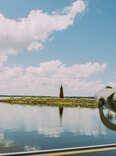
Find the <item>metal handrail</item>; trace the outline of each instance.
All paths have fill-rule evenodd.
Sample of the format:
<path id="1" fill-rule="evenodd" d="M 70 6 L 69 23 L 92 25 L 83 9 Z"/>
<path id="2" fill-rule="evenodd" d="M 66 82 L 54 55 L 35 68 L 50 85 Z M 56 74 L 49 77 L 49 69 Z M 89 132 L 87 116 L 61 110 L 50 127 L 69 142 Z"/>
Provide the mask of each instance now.
<path id="1" fill-rule="evenodd" d="M 65 152 L 69 152 L 70 155 L 70 152 L 77 152 L 79 155 L 79 150 L 81 154 L 82 153 L 85 151 L 87 151 L 84 153 L 93 152 L 105 151 L 112 150 L 116 150 L 116 143 L 112 144 L 105 144 L 101 145 L 85 146 L 80 147 L 64 148 L 55 149 L 41 150 L 36 151 L 24 152 L 20 152 L 8 153 L 4 153 L 0 154 L 0 156 L 16 156 L 29 155 L 27 156 L 31 155 L 35 155 L 39 154 L 37 155 L 42 154 L 40 155 L 44 154 L 42 155 L 49 154 L 47 155 L 53 154 L 57 154 L 58 156 L 58 153 L 63 153 L 63 151 L 65 155 Z"/>

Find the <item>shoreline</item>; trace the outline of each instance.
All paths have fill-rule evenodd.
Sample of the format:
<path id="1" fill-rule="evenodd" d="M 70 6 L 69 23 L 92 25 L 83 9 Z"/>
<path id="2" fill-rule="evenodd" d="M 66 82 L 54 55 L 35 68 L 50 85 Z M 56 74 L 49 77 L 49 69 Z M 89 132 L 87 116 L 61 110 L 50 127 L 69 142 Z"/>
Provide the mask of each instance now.
<path id="1" fill-rule="evenodd" d="M 4 99 L 0 99 L 0 102 L 12 104 L 28 105 L 32 106 L 30 105 L 41 106 L 57 106 L 72 107 L 78 107 L 93 108 L 98 108 L 98 106 L 94 98 L 64 98 L 48 97 L 42 97 L 38 98 L 28 97 L 29 98 L 25 97 L 26 98 L 22 97 L 24 98 L 12 98 Z"/>

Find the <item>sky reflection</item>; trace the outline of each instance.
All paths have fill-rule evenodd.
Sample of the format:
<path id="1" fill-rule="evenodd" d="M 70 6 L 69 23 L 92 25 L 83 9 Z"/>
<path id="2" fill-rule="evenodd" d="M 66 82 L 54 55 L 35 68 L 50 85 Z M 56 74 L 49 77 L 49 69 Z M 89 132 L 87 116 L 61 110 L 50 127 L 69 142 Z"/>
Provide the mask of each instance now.
<path id="1" fill-rule="evenodd" d="M 0 113 L 0 148 L 5 149 L 5 153 L 7 151 L 26 151 L 42 149 L 69 147 L 100 144 L 105 143 L 112 143 L 115 141 L 114 132 L 110 131 L 101 121 L 99 114 L 99 110 L 97 109 L 79 108 L 66 108 L 50 107 L 28 106 L 15 105 L 5 104 L 1 103 L 0 106 L 1 106 Z"/>
<path id="2" fill-rule="evenodd" d="M 8 129 L 18 130 L 22 128 L 24 128 L 24 130 L 28 132 L 31 131 L 36 131 L 41 134 L 46 135 L 50 137 L 57 137 L 61 135 L 61 133 L 65 132 L 69 132 L 82 135 L 97 135 L 101 134 L 105 135 L 106 131 L 104 127 L 101 127 L 101 123 L 99 118 L 98 115 L 98 110 L 96 109 L 92 109 L 80 108 L 82 109 L 74 108 L 64 108 L 62 118 L 60 118 L 59 113 L 59 109 L 56 107 L 39 107 L 25 106 L 15 105 L 1 104 L 0 115 L 0 124 L 2 129 L 5 129 L 10 130 Z"/>

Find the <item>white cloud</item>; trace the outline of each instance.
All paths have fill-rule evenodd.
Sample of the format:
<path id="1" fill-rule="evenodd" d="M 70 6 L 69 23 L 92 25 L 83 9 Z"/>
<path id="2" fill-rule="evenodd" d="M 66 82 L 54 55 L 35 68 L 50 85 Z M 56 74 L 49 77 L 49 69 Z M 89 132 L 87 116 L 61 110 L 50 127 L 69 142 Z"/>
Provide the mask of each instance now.
<path id="1" fill-rule="evenodd" d="M 5 61 L 7 61 L 7 56 L 1 55 L 0 56 L 0 68 L 2 66 Z"/>
<path id="2" fill-rule="evenodd" d="M 29 51 L 38 50 L 38 49 L 42 50 L 43 49 L 43 45 L 41 43 L 37 42 L 33 42 L 29 45 L 28 49 Z"/>
<path id="3" fill-rule="evenodd" d="M 67 66 L 63 64 L 60 60 L 56 60 L 54 61 L 42 62 L 38 67 L 34 67 L 34 66 L 23 68 L 19 66 L 20 67 L 15 67 L 11 68 L 6 66 L 2 66 L 0 70 L 0 82 L 2 82 L 0 86 L 0 94 L 19 94 L 40 95 L 50 95 L 57 96 L 58 94 L 61 83 L 63 84 L 64 88 L 65 95 L 70 95 L 68 96 L 74 95 L 78 96 L 82 95 L 82 96 L 86 95 L 89 96 L 94 95 L 95 92 L 100 89 L 104 87 L 103 83 L 100 81 L 89 81 L 88 78 L 89 78 L 95 74 L 104 71 L 106 67 L 106 64 L 93 63 L 79 64 L 75 64 L 71 66 Z"/>
<path id="4" fill-rule="evenodd" d="M 56 12 L 52 12 L 51 14 L 46 13 L 41 10 L 32 10 L 27 17 L 28 18 L 23 18 L 16 20 L 5 18 L 1 13 L 0 16 L 0 54 L 5 54 L 3 55 L 9 54 L 13 54 L 23 49 L 27 49 L 31 51 L 34 50 L 41 50 L 43 47 L 43 42 L 45 42 L 50 34 L 55 31 L 60 31 L 65 29 L 72 25 L 74 21 L 75 16 L 79 14 L 85 10 L 86 6 L 83 0 L 76 0 L 72 5 L 63 9 L 61 13 Z"/>

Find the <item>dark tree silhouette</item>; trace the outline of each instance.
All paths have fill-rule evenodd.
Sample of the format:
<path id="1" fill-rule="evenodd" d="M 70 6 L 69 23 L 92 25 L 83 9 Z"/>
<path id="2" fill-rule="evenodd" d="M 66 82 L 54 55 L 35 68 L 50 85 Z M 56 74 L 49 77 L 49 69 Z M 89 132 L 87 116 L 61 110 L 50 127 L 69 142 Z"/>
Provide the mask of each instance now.
<path id="1" fill-rule="evenodd" d="M 112 87 L 111 86 L 107 86 L 104 88 L 108 88 L 112 89 Z"/>

